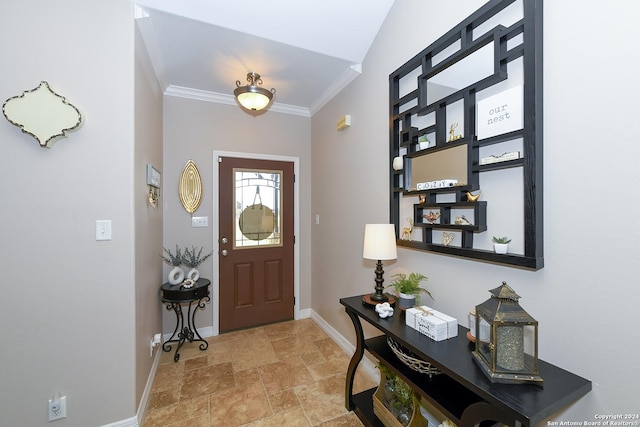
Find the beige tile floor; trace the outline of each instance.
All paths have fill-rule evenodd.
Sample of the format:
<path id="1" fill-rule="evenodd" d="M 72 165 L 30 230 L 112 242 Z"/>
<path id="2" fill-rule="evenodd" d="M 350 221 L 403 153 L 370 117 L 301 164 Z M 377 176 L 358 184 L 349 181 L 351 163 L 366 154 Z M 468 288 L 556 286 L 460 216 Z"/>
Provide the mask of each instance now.
<path id="1" fill-rule="evenodd" d="M 142 427 L 207 427 L 211 426 L 288 427 L 305 426 L 342 427 L 363 426 L 358 418 L 344 407 L 344 388 L 346 372 L 350 357 L 309 318 L 228 333 L 208 338 L 209 348 L 203 352 L 198 349 L 198 343 L 187 343 L 180 349 L 180 359 L 176 364 L 173 360 L 173 352 L 163 353 L 154 380 Z M 375 381 L 365 373 L 357 371 L 354 393 L 376 386 Z"/>

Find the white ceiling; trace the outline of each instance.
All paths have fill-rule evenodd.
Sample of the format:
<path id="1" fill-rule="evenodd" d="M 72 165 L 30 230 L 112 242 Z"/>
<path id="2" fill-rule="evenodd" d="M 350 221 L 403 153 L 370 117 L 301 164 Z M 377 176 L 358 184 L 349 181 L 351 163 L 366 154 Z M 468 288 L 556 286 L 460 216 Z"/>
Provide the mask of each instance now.
<path id="1" fill-rule="evenodd" d="M 248 71 L 260 73 L 265 89 L 276 88 L 276 94 L 270 110 L 307 116 L 311 115 L 360 74 L 362 63 L 394 0 L 245 0 L 241 1 L 221 0 L 136 0 L 138 24 L 158 79 L 166 94 L 237 105 L 232 95 L 238 79 L 244 85 Z"/>

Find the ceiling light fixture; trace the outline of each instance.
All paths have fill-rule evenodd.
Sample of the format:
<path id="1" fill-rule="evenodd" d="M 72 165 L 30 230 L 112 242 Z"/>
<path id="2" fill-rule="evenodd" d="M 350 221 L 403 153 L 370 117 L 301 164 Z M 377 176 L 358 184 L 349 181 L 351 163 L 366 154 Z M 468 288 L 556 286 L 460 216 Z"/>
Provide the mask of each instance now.
<path id="1" fill-rule="evenodd" d="M 270 91 L 259 86 L 263 83 L 259 73 L 249 72 L 246 79 L 249 85 L 242 86 L 239 80 L 235 81 L 237 87 L 234 91 L 234 95 L 242 106 L 248 110 L 260 111 L 269 105 L 276 91 L 273 87 Z"/>

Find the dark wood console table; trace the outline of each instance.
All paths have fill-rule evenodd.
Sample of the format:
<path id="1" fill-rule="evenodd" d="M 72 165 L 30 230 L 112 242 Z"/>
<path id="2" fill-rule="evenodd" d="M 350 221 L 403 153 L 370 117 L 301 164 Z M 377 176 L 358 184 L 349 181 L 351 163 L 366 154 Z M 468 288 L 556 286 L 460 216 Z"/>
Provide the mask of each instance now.
<path id="1" fill-rule="evenodd" d="M 459 427 L 470 427 L 486 421 L 500 422 L 512 427 L 534 426 L 567 405 L 579 399 L 591 390 L 590 381 L 553 365 L 540 360 L 539 365 L 540 376 L 544 379 L 544 387 L 531 384 L 494 384 L 487 379 L 472 359 L 471 352 L 473 345 L 466 338 L 467 328 L 460 326 L 458 336 L 444 341 L 436 342 L 405 325 L 405 315 L 398 310 L 391 318 L 380 319 L 372 306 L 363 304 L 362 295 L 339 299 L 353 323 L 356 334 L 356 349 L 348 368 L 345 390 L 346 408 L 354 411 L 366 426 L 384 426 L 373 413 L 372 397 L 375 388 L 353 395 L 353 383 L 356 369 L 366 350 L 397 374 L 423 398 L 432 404 Z M 443 373 L 432 377 L 413 371 L 397 358 L 387 344 L 388 336 L 423 360 L 430 362 Z M 383 335 L 368 339 L 364 338 L 361 319 L 377 328 Z"/>
<path id="2" fill-rule="evenodd" d="M 176 319 L 176 325 L 173 333 L 170 338 L 163 343 L 162 347 L 165 352 L 171 351 L 172 347 L 170 343 L 174 342 L 177 343 L 173 361 L 178 362 L 180 356 L 179 351 L 183 344 L 187 341 L 192 342 L 196 341 L 201 342 L 199 349 L 203 351 L 208 348 L 208 342 L 200 336 L 195 325 L 195 315 L 198 310 L 204 309 L 205 303 L 210 301 L 209 290 L 210 281 L 208 279 L 200 278 L 190 287 L 186 287 L 182 284 L 173 285 L 169 283 L 164 283 L 161 287 L 161 299 L 162 303 L 166 304 L 166 309 L 175 311 Z M 182 304 L 188 304 L 187 319 L 185 324 L 184 314 L 182 308 Z"/>

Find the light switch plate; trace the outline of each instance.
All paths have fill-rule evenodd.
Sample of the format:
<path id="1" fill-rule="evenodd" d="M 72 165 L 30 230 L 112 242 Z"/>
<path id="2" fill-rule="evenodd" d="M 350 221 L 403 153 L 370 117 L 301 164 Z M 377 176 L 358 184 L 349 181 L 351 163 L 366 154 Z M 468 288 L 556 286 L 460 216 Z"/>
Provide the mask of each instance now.
<path id="1" fill-rule="evenodd" d="M 96 220 L 96 227 L 95 231 L 96 235 L 96 240 L 99 241 L 107 240 L 111 240 L 111 220 Z"/>
<path id="2" fill-rule="evenodd" d="M 192 217 L 192 228 L 201 227 L 208 227 L 208 217 L 204 216 L 205 217 Z"/>

